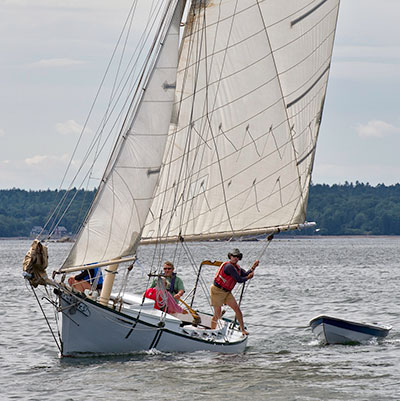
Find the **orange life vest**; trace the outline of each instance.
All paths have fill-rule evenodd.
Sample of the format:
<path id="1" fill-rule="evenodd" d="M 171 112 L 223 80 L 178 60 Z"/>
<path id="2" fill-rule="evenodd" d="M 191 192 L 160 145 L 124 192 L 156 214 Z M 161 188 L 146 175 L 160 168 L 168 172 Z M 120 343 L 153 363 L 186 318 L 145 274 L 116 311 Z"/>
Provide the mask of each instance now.
<path id="1" fill-rule="evenodd" d="M 236 280 L 231 276 L 225 273 L 224 268 L 229 263 L 233 265 L 236 269 L 239 275 L 240 275 L 241 269 L 239 265 L 234 264 L 229 261 L 227 261 L 222 264 L 218 270 L 214 279 L 215 283 L 216 283 L 222 288 L 228 291 L 232 291 L 236 284 Z"/>

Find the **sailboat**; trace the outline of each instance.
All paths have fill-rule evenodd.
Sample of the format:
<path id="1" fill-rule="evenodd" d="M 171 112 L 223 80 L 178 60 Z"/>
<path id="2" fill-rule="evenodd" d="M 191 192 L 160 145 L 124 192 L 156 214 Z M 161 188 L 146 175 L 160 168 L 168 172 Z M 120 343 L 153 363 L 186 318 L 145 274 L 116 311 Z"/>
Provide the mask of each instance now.
<path id="1" fill-rule="evenodd" d="M 24 275 L 34 291 L 43 287 L 47 295 L 43 298 L 55 307 L 57 331 L 49 324 L 62 356 L 97 354 L 121 354 L 154 349 L 167 352 L 209 351 L 239 353 L 245 350 L 249 336 L 242 334 L 236 320 L 221 317 L 215 330 L 211 328 L 212 308 L 202 311 L 195 305 L 209 305 L 208 292 L 199 297 L 202 269 L 205 265 L 217 267 L 222 263 L 210 254 L 196 262 L 191 254 L 185 258 L 196 266 L 194 274 L 195 287 L 189 292 L 181 313 L 169 313 L 167 308 L 155 308 L 155 301 L 143 296 L 147 286 L 134 287 L 132 294 L 126 291 L 130 271 L 139 264 L 148 274 L 149 280 L 162 280 L 162 263 L 166 249 L 186 249 L 189 243 L 217 241 L 227 250 L 226 240 L 256 237 L 262 253 L 276 233 L 307 227 L 306 216 L 308 193 L 326 93 L 340 0 L 261 1 L 257 0 L 160 0 L 151 13 L 152 43 L 142 46 L 135 88 L 130 89 L 125 114 L 91 207 L 63 264 L 55 267 L 51 278 L 47 273 L 48 258 L 46 242 L 37 237 L 24 259 Z M 76 291 L 67 282 L 68 276 L 86 269 L 101 270 L 104 280 L 100 294 L 96 290 Z M 117 272 L 124 273 L 119 291 L 115 289 L 115 277 Z M 143 261 L 140 255 L 143 248 L 152 249 L 152 256 Z"/>

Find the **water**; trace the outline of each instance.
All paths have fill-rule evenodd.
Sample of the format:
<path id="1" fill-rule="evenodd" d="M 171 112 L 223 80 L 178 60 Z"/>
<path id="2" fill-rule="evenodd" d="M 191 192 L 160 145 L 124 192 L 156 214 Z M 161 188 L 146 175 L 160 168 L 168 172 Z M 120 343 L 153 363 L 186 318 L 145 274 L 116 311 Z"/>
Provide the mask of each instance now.
<path id="1" fill-rule="evenodd" d="M 228 355 L 203 352 L 188 354 L 173 354 L 154 352 L 145 352 L 122 357 L 58 358 L 58 351 L 30 289 L 26 287 L 21 275 L 21 263 L 31 241 L 0 240 L 0 250 L 3 284 L 0 290 L 1 307 L 0 312 L 0 399 L 17 400 L 223 400 L 400 400 L 400 332 L 399 327 L 400 237 L 384 238 L 275 239 L 261 259 L 260 266 L 246 293 L 242 308 L 250 332 L 249 345 L 244 354 Z M 386 339 L 355 346 L 320 346 L 307 325 L 310 319 L 322 313 L 359 321 L 377 322 L 392 325 L 393 329 Z M 195 258 L 221 259 L 231 247 L 239 247 L 244 254 L 243 267 L 250 264 L 259 251 L 257 242 L 231 244 L 213 243 L 190 245 Z M 52 244 L 50 251 L 50 267 L 58 267 L 69 244 Z M 129 282 L 131 289 L 146 279 L 138 268 Z M 189 268 L 178 271 L 188 289 L 192 282 Z M 46 307 L 47 313 L 51 314 L 51 307 Z M 144 253 L 142 261 L 149 256 Z"/>

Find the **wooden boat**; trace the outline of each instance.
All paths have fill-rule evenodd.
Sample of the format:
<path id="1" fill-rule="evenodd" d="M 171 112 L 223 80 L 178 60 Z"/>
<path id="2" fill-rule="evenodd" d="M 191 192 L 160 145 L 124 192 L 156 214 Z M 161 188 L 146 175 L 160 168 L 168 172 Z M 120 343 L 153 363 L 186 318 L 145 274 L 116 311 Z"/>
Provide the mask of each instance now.
<path id="1" fill-rule="evenodd" d="M 355 322 L 351 321 L 324 315 L 320 315 L 312 319 L 309 323 L 313 332 L 320 342 L 327 344 L 340 344 L 363 343 L 375 338 L 382 338 L 386 337 L 391 329 L 391 327 L 380 325 Z"/>

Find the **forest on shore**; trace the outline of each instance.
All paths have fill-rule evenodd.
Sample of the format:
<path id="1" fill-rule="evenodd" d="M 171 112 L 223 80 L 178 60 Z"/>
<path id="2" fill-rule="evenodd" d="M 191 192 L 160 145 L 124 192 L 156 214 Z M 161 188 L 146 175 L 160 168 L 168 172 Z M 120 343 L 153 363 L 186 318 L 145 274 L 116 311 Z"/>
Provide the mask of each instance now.
<path id="1" fill-rule="evenodd" d="M 307 213 L 307 221 L 313 221 L 317 223 L 317 227 L 298 232 L 307 235 L 400 235 L 400 184 L 388 186 L 381 184 L 374 186 L 357 182 L 355 184 L 346 182 L 345 184 L 330 185 L 324 184 L 311 185 L 310 189 Z M 77 231 L 79 224 L 83 219 L 96 192 L 73 189 L 66 197 L 65 191 L 50 190 L 36 191 L 29 191 L 18 189 L 0 190 L 0 237 L 31 237 L 36 235 L 46 223 L 58 202 L 62 199 L 67 203 L 74 197 L 75 201 L 62 219 L 60 224 L 63 228 L 61 235 L 71 235 Z"/>
<path id="2" fill-rule="evenodd" d="M 69 236 L 77 231 L 87 212 L 96 191 L 86 191 L 73 189 L 67 193 L 63 190 L 59 191 L 53 190 L 28 191 L 19 189 L 11 189 L 9 190 L 0 190 L 0 237 L 34 237 L 39 234 L 48 221 L 50 221 L 48 231 L 51 231 L 52 221 L 58 221 L 61 217 L 62 236 Z M 65 216 L 52 215 L 54 208 L 61 202 L 68 204 L 73 198 L 74 200 Z"/>

